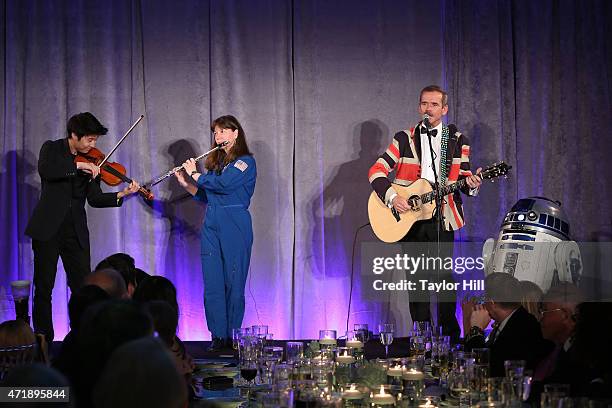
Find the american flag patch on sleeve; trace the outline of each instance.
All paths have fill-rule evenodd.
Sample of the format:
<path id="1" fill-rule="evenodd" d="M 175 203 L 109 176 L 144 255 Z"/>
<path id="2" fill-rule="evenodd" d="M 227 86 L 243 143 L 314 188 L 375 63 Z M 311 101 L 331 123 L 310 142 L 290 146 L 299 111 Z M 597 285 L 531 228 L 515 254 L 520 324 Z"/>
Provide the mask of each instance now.
<path id="1" fill-rule="evenodd" d="M 237 160 L 235 164 L 234 163 L 234 167 L 238 168 L 241 172 L 243 172 L 248 168 L 248 164 L 245 162 L 241 160 Z"/>

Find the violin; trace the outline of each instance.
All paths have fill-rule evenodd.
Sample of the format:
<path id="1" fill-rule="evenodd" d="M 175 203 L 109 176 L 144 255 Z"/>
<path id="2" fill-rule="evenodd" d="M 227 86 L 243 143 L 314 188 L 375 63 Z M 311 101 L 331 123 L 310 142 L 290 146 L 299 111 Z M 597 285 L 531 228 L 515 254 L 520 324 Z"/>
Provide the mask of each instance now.
<path id="1" fill-rule="evenodd" d="M 117 186 L 123 182 L 131 184 L 133 180 L 126 176 L 126 170 L 124 166 L 119 163 L 105 161 L 106 156 L 98 148 L 92 148 L 87 154 L 78 153 L 74 160 L 75 163 L 80 162 L 91 163 L 97 166 L 101 165 L 100 170 L 100 177 L 103 182 L 110 186 Z M 144 187 L 140 187 L 138 191 L 141 196 L 147 200 L 153 200 L 154 197 L 150 190 Z"/>

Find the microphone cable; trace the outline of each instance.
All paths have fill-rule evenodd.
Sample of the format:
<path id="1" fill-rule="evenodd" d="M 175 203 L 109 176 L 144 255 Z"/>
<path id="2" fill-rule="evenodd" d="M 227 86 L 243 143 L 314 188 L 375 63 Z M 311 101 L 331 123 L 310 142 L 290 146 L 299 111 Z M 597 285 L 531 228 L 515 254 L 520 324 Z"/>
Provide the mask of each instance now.
<path id="1" fill-rule="evenodd" d="M 364 228 L 371 225 L 369 222 L 357 228 L 355 232 L 353 241 L 352 250 L 351 263 L 350 286 L 349 297 L 347 314 L 346 323 L 346 331 L 349 331 L 349 322 L 351 309 L 352 295 L 353 291 L 354 271 L 354 265 L 355 253 L 357 238 L 359 231 Z"/>

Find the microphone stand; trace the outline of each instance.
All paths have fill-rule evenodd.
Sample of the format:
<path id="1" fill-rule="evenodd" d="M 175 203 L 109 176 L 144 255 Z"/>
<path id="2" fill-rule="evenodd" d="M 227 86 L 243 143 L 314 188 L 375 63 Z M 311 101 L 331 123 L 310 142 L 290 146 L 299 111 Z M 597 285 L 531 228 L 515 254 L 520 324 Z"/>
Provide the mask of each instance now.
<path id="1" fill-rule="evenodd" d="M 434 188 L 435 212 L 438 218 L 436 228 L 436 246 L 438 259 L 440 256 L 441 251 L 440 244 L 441 246 L 440 232 L 443 227 L 443 215 L 441 209 L 441 203 L 442 197 L 440 197 L 440 188 L 438 175 L 434 158 L 436 157 L 435 153 L 433 149 L 432 140 L 431 129 L 429 126 L 425 125 L 427 132 L 431 160 L 431 164 L 434 175 Z M 436 304 L 435 316 L 438 327 L 440 327 L 440 323 L 439 319 L 440 315 L 439 306 L 439 300 L 434 293 Z M 440 270 L 436 271 L 437 276 L 436 277 L 439 282 Z M 446 164 L 444 163 L 440 163 L 440 167 Z M 429 120 L 426 120 L 430 126 Z M 443 137 L 441 133 L 439 137 Z M 431 306 L 431 299 L 430 304 Z"/>

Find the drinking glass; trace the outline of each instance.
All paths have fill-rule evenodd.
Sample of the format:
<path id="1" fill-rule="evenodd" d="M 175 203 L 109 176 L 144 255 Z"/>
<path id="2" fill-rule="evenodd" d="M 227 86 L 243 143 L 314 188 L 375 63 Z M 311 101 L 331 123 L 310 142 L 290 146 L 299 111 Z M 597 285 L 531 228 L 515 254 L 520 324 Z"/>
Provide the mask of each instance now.
<path id="1" fill-rule="evenodd" d="M 522 378 L 524 374 L 524 371 L 526 363 L 525 360 L 506 360 L 504 363 L 505 372 L 507 378 Z"/>
<path id="2" fill-rule="evenodd" d="M 569 384 L 545 384 L 543 393 L 541 395 L 541 408 L 556 408 L 560 405 L 560 401 L 564 398 L 569 396 Z"/>
<path id="3" fill-rule="evenodd" d="M 356 336 L 358 340 L 362 341 L 365 344 L 368 340 L 369 342 L 370 334 L 368 324 L 354 324 L 354 331 L 356 332 Z"/>
<path id="4" fill-rule="evenodd" d="M 459 369 L 453 369 L 449 375 L 448 384 L 449 382 L 450 393 L 452 397 L 458 399 L 458 406 L 461 408 L 466 408 L 470 406 L 470 380 L 469 375 L 467 370 Z"/>
<path id="5" fill-rule="evenodd" d="M 425 336 L 428 332 L 430 336 L 431 334 L 431 325 L 429 321 L 414 321 L 413 324 L 413 331 L 416 335 L 421 336 Z"/>
<path id="6" fill-rule="evenodd" d="M 258 371 L 258 365 L 256 360 L 246 359 L 240 360 L 240 373 L 242 378 L 247 381 L 247 387 L 251 388 L 254 384 L 254 381 L 257 375 Z"/>
<path id="7" fill-rule="evenodd" d="M 246 336 L 250 334 L 250 329 L 248 328 L 236 328 L 232 329 L 232 346 L 234 350 L 238 350 L 239 348 L 239 343 L 242 336 Z"/>
<path id="8" fill-rule="evenodd" d="M 385 346 L 385 357 L 388 358 L 388 349 L 390 344 L 392 344 L 394 336 L 394 324 L 388 323 L 383 323 L 379 325 L 380 339 L 381 343 Z"/>
<path id="9" fill-rule="evenodd" d="M 304 344 L 301 342 L 287 342 L 286 347 L 286 356 L 287 354 L 286 360 L 288 364 L 292 364 L 298 361 L 303 358 L 304 354 Z"/>
<path id="10" fill-rule="evenodd" d="M 254 325 L 251 327 L 251 331 L 253 335 L 263 335 L 268 334 L 268 329 L 270 328 L 266 325 Z"/>
<path id="11" fill-rule="evenodd" d="M 272 383 L 272 373 L 275 365 L 281 362 L 283 355 L 284 351 L 283 347 L 275 346 L 264 346 L 263 351 L 263 356 L 261 360 L 262 364 L 260 365 L 262 381 L 266 383 Z"/>
<path id="12" fill-rule="evenodd" d="M 426 351 L 426 338 L 423 336 L 413 336 L 411 337 L 410 338 L 410 355 L 417 356 L 421 355 L 425 355 Z"/>
<path id="13" fill-rule="evenodd" d="M 471 350 L 474 354 L 475 360 L 475 364 L 478 365 L 484 365 L 489 366 L 490 354 L 490 352 L 488 348 L 475 348 Z"/>
<path id="14" fill-rule="evenodd" d="M 449 368 L 450 352 L 450 344 L 445 341 L 450 336 L 439 336 L 441 337 L 445 337 L 441 342 L 439 338 L 434 340 L 432 344 L 432 351 L 431 360 L 432 376 L 440 378 L 440 384 L 443 384 L 448 373 Z"/>

